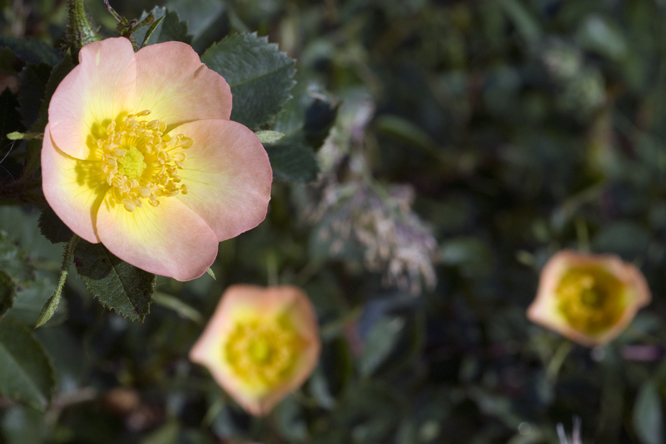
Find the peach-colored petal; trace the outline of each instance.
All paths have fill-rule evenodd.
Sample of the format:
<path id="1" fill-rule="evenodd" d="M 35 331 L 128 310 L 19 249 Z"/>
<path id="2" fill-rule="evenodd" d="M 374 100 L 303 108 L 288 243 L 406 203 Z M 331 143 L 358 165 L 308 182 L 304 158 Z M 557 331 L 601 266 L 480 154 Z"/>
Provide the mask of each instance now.
<path id="1" fill-rule="evenodd" d="M 104 243 L 118 257 L 145 270 L 182 280 L 193 279 L 203 274 L 216 257 L 218 240 L 232 237 L 255 226 L 265 218 L 269 196 L 272 172 L 265 151 L 252 132 L 229 120 L 232 100 L 229 86 L 221 76 L 205 66 L 190 46 L 177 42 L 152 45 L 135 53 L 126 38 L 112 38 L 86 45 L 80 52 L 80 64 L 66 76 L 57 89 L 49 106 L 49 135 L 43 146 L 43 169 L 47 199 L 67 225 L 88 241 Z M 193 134 L 195 146 L 190 147 L 191 140 L 163 136 L 180 125 Z"/>
<path id="2" fill-rule="evenodd" d="M 147 203 L 131 212 L 127 211 L 122 204 L 116 202 L 112 197 L 104 201 L 98 210 L 96 222 L 97 233 L 100 240 L 112 253 L 127 262 L 146 271 L 184 281 L 193 279 L 202 275 L 213 262 L 217 254 L 218 243 L 214 233 L 202 219 L 178 200 L 171 198 L 164 198 L 159 207 L 153 207 Z"/>
<path id="3" fill-rule="evenodd" d="M 94 217 L 104 195 L 109 188 L 99 170 L 99 161 L 81 160 L 73 158 L 55 147 L 51 138 L 49 125 L 46 126 L 41 154 L 43 190 L 47 201 L 56 213 L 71 230 L 82 238 L 92 243 L 99 242 L 94 230 Z"/>
<path id="4" fill-rule="evenodd" d="M 320 346 L 316 316 L 309 300 L 300 288 L 289 286 L 272 287 L 267 289 L 250 285 L 234 285 L 226 291 L 205 331 L 190 352 L 190 359 L 207 367 L 217 382 L 247 411 L 255 415 L 265 415 L 286 395 L 300 387 L 311 373 L 316 365 L 320 352 Z M 292 325 L 306 344 L 298 357 L 293 374 L 281 384 L 271 388 L 257 391 L 247 387 L 247 383 L 239 378 L 225 361 L 224 346 L 232 330 L 237 322 L 246 318 L 258 317 L 269 322 L 284 314 L 288 316 Z"/>
<path id="5" fill-rule="evenodd" d="M 173 132 L 180 133 L 195 140 L 193 146 L 185 151 L 187 157 L 180 175 L 190 191 L 186 194 L 178 196 L 184 203 L 202 217 L 212 228 L 220 241 L 228 239 L 257 226 L 265 218 L 271 191 L 272 171 L 266 152 L 254 133 L 241 124 L 226 120 L 206 120 L 184 124 Z"/>
<path id="6" fill-rule="evenodd" d="M 624 262 L 617 256 L 605 254 L 600 255 L 582 254 L 567 250 L 556 253 L 547 263 L 541 273 L 538 293 L 534 301 L 528 309 L 527 316 L 530 320 L 556 331 L 574 341 L 587 346 L 594 346 L 608 343 L 620 334 L 628 325 L 634 317 L 639 309 L 649 303 L 651 298 L 650 292 L 644 277 L 640 271 L 632 265 Z M 580 331 L 573 327 L 560 310 L 556 289 L 565 273 L 573 268 L 592 266 L 601 267 L 621 282 L 626 288 L 622 296 L 626 299 L 626 306 L 619 320 L 607 329 L 594 335 L 590 335 Z"/>
<path id="7" fill-rule="evenodd" d="M 104 126 L 114 119 L 122 112 L 135 112 L 131 107 L 135 95 L 136 69 L 133 49 L 127 38 L 111 38 L 83 46 L 79 54 L 80 62 L 63 80 L 54 93 L 49 106 L 49 121 L 52 137 L 59 149 L 73 157 L 83 159 L 88 157 L 92 141 L 91 133 L 101 131 L 100 125 Z"/>
<path id="8" fill-rule="evenodd" d="M 136 110 L 151 109 L 151 118 L 166 120 L 171 128 L 182 123 L 204 119 L 229 119 L 232 106 L 232 98 L 229 86 L 224 78 L 204 65 L 195 51 L 189 45 L 179 42 L 168 42 L 158 45 L 151 45 L 143 48 L 136 53 L 137 69 L 137 92 L 140 98 L 136 105 Z"/>

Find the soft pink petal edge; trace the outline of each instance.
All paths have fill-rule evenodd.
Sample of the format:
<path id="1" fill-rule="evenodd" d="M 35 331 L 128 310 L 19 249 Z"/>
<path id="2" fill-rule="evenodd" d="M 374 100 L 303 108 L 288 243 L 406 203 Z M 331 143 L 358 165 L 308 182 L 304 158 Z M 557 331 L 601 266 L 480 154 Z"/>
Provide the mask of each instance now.
<path id="1" fill-rule="evenodd" d="M 255 227 L 265 219 L 270 199 L 272 179 L 272 169 L 266 151 L 254 133 L 244 126 L 236 122 L 225 120 L 204 120 L 185 124 L 177 128 L 173 133 L 181 133 L 193 139 L 194 145 L 185 151 L 187 158 L 184 169 L 179 172 L 184 182 L 189 188 L 188 194 L 177 197 L 203 218 L 211 227 L 220 241 L 228 239 Z"/>
<path id="2" fill-rule="evenodd" d="M 137 85 L 138 99 L 136 112 L 146 109 L 151 111 L 151 118 L 165 120 L 170 127 L 191 121 L 205 119 L 229 119 L 232 107 L 232 97 L 229 85 L 222 76 L 206 67 L 191 46 L 181 42 L 167 42 L 146 46 L 136 53 L 137 69 Z"/>
<path id="3" fill-rule="evenodd" d="M 544 267 L 541 273 L 537 296 L 527 311 L 527 317 L 531 321 L 551 329 L 574 341 L 586 346 L 592 346 L 601 345 L 609 342 L 620 334 L 634 318 L 638 310 L 650 302 L 651 296 L 647 283 L 642 273 L 634 266 L 621 260 L 618 256 L 610 254 L 584 254 L 568 250 L 564 250 L 554 254 Z M 563 316 L 559 315 L 559 311 L 554 293 L 562 275 L 570 268 L 585 265 L 596 265 L 605 267 L 627 286 L 628 305 L 619 321 L 603 333 L 593 336 L 586 335 L 571 327 Z"/>
<path id="4" fill-rule="evenodd" d="M 108 187 L 104 181 L 103 177 L 96 178 L 92 175 L 88 177 L 92 184 L 81 183 L 84 177 L 82 173 L 77 171 L 85 165 L 91 165 L 95 171 L 98 162 L 82 161 L 69 156 L 56 148 L 51 138 L 49 124 L 45 129 L 41 153 L 42 175 L 42 186 L 45 197 L 48 203 L 61 220 L 76 234 L 87 241 L 93 243 L 99 242 L 94 227 L 94 217 L 96 209 Z"/>
<path id="5" fill-rule="evenodd" d="M 115 199 L 105 199 L 97 213 L 96 227 L 99 239 L 117 257 L 143 270 L 182 281 L 191 280 L 201 276 L 214 261 L 218 250 L 218 241 L 210 227 L 197 215 L 175 198 L 163 198 L 159 207 L 152 207 L 147 203 L 131 212 L 127 211 L 122 204 L 115 203 Z"/>
<path id="6" fill-rule="evenodd" d="M 127 38 L 111 38 L 85 45 L 79 53 L 79 64 L 61 81 L 52 97 L 48 111 L 52 137 L 60 150 L 76 158 L 83 159 L 88 157 L 90 149 L 87 145 L 89 135 L 94 123 L 101 124 L 104 119 L 115 119 L 119 113 L 130 110 L 135 95 L 136 69 L 133 49 Z"/>

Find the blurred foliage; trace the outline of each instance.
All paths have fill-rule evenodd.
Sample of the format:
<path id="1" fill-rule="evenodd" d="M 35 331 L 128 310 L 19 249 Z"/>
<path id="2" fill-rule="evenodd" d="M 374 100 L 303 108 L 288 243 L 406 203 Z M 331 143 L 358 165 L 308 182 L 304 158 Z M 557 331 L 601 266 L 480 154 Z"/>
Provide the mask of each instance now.
<path id="1" fill-rule="evenodd" d="M 288 102 L 277 90 L 260 121 L 247 121 L 257 129 L 279 131 L 286 136 L 267 147 L 276 175 L 268 217 L 259 227 L 221 244 L 213 272 L 187 284 L 157 277 L 155 297 L 142 323 L 106 311 L 90 297 L 85 278 L 69 278 L 56 316 L 43 329 L 30 330 L 57 282 L 66 235 L 40 233 L 38 219 L 45 206 L 36 169 L 40 141 L 0 141 L 1 196 L 0 227 L 0 354 L 15 354 L 18 346 L 43 366 L 0 368 L 0 382 L 12 372 L 21 396 L 0 397 L 0 443 L 278 443 L 495 444 L 559 443 L 558 428 L 571 431 L 574 417 L 582 418 L 582 442 L 656 444 L 663 441 L 666 339 L 666 64 L 666 2 L 655 0 L 609 0 L 590 2 L 567 0 L 329 0 L 312 3 L 298 0 L 193 1 L 113 0 L 112 5 L 122 16 L 140 18 L 145 10 L 166 16 L 153 41 L 188 40 L 201 55 L 228 35 L 256 31 L 296 60 L 296 82 Z M 320 365 L 305 386 L 281 403 L 268 418 L 250 418 L 219 389 L 204 369 L 188 362 L 187 354 L 227 285 L 238 282 L 261 284 L 292 283 L 303 287 L 316 305 L 324 344 Z M 525 310 L 535 294 L 539 270 L 549 256 L 563 248 L 616 253 L 642 268 L 655 298 L 619 339 L 604 348 L 585 349 L 527 322 Z M 66 17 L 65 1 L 3 1 L 0 25 L 0 131 L 39 131 L 41 107 L 69 62 L 59 55 Z M 86 3 L 103 36 L 114 36 L 116 23 L 101 0 Z M 278 69 L 293 70 L 287 58 L 274 51 Z"/>

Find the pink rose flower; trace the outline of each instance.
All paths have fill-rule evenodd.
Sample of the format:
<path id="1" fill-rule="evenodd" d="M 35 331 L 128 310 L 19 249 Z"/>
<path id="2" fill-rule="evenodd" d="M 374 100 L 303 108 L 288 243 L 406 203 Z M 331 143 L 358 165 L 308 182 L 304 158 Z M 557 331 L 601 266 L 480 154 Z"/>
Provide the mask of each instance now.
<path id="1" fill-rule="evenodd" d="M 62 81 L 51 99 L 42 150 L 43 190 L 48 203 L 73 232 L 91 243 L 101 242 L 114 254 L 125 261 L 147 271 L 185 281 L 201 276 L 216 258 L 219 242 L 233 237 L 256 226 L 265 218 L 271 190 L 272 172 L 266 152 L 253 132 L 241 124 L 229 120 L 232 104 L 230 88 L 222 77 L 205 66 L 191 47 L 177 41 L 148 46 L 135 53 L 127 38 L 111 38 L 84 46 L 79 55 L 80 62 Z"/>
<path id="2" fill-rule="evenodd" d="M 226 290 L 214 314 L 202 335 L 194 345 L 190 353 L 190 359 L 207 367 L 218 384 L 238 402 L 245 410 L 254 415 L 265 415 L 284 397 L 300 387 L 312 372 L 318 360 L 321 346 L 318 334 L 318 326 L 313 308 L 306 294 L 299 288 L 292 286 L 282 286 L 265 288 L 249 285 L 233 285 Z"/>
<path id="3" fill-rule="evenodd" d="M 640 308 L 648 304 L 651 298 L 650 292 L 644 277 L 636 267 L 623 261 L 615 255 L 600 255 L 582 254 L 571 251 L 560 251 L 549 260 L 542 270 L 537 297 L 528 309 L 527 315 L 530 320 L 553 330 L 584 346 L 594 346 L 607 343 L 616 337 L 626 328 Z"/>

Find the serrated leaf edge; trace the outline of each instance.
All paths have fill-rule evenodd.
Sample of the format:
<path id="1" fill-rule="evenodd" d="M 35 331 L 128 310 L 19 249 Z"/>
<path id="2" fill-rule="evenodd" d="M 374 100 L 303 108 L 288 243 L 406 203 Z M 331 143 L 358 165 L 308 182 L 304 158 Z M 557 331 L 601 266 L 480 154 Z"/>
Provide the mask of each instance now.
<path id="1" fill-rule="evenodd" d="M 126 319 L 133 321 L 139 321 L 143 322 L 146 315 L 150 314 L 150 305 L 148 305 L 148 309 L 146 313 L 140 315 L 135 312 L 135 317 L 122 313 L 115 308 L 110 306 L 103 301 L 89 286 L 86 280 L 81 277 L 79 272 L 79 277 L 82 281 L 87 289 L 90 293 L 104 308 L 114 312 L 119 315 Z M 120 282 L 126 295 L 129 294 L 122 280 L 119 275 L 114 266 L 110 264 L 110 265 L 113 270 L 113 272 Z M 154 294 L 156 285 L 156 276 L 153 274 L 151 285 L 151 289 Z M 130 304 L 136 309 L 136 307 L 130 300 Z M 103 252 L 107 257 L 109 257 L 106 251 Z M 79 271 L 77 267 L 77 272 Z"/>

